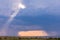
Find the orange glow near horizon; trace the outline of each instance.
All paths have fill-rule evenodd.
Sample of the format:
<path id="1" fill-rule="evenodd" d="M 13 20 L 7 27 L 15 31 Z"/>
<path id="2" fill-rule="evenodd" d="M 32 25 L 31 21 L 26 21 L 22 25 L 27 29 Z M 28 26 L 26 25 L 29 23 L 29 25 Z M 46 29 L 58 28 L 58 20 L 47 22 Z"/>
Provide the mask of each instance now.
<path id="1" fill-rule="evenodd" d="M 18 32 L 18 36 L 48 36 L 48 35 L 45 31 L 39 30 L 36 30 L 32 31 L 24 31 Z"/>

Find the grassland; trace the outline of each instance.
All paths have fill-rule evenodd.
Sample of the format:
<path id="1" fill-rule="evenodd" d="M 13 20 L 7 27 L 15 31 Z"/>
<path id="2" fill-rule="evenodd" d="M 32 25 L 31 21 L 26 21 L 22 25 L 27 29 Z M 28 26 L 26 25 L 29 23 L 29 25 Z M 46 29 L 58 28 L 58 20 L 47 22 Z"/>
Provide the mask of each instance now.
<path id="1" fill-rule="evenodd" d="M 7 37 L 3 36 L 5 37 L 1 36 L 0 39 L 1 40 L 60 40 L 60 38 L 46 38 L 34 37 L 11 37 L 5 36 Z"/>

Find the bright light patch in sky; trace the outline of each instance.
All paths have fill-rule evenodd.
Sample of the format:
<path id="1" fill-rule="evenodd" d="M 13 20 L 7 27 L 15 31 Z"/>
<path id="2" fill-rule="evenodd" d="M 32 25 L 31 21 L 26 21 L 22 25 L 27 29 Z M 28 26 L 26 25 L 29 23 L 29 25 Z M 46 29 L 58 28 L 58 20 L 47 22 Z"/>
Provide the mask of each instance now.
<path id="1" fill-rule="evenodd" d="M 26 8 L 23 4 L 19 3 L 18 8 L 22 8 L 22 9 Z"/>
<path id="2" fill-rule="evenodd" d="M 11 16 L 12 19 L 15 15 L 16 16 L 20 9 L 22 9 L 26 8 L 25 5 L 24 6 L 21 2 L 20 4 L 19 2 L 17 10 L 15 10 L 15 11 Z M 16 6 L 17 6 L 17 5 L 16 4 Z"/>
<path id="3" fill-rule="evenodd" d="M 18 32 L 18 36 L 48 36 L 48 33 L 42 30 L 34 30 L 32 31 L 24 31 Z"/>

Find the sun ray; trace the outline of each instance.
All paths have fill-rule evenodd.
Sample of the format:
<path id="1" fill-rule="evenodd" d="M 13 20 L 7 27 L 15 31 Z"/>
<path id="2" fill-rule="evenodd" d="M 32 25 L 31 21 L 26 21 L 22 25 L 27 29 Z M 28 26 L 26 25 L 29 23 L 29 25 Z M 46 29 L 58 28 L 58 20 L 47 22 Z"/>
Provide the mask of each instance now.
<path id="1" fill-rule="evenodd" d="M 20 10 L 26 8 L 25 5 L 21 4 L 23 3 L 17 3 L 19 4 L 15 6 L 18 6 L 16 10 L 15 9 L 13 14 L 12 12 L 12 16 L 11 14 L 9 18 L 7 21 L 3 26 L 2 30 L 1 31 L 3 34 L 2 35 L 6 36 L 8 28 L 10 24 L 14 18 L 18 13 Z"/>

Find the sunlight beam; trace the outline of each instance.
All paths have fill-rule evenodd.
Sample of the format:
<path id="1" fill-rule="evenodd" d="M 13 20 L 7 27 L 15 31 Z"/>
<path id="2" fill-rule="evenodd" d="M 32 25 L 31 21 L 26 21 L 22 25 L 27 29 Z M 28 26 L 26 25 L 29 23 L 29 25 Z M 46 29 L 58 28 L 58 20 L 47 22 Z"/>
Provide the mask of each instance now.
<path id="1" fill-rule="evenodd" d="M 8 35 L 7 31 L 10 29 L 8 28 L 10 24 L 14 18 L 18 13 L 20 10 L 26 8 L 25 5 L 21 4 L 23 3 L 18 3 L 18 5 L 15 5 L 19 7 L 15 8 L 17 9 L 13 11 L 15 12 L 11 14 L 13 15 L 10 15 L 9 19 L 7 21 L 3 26 L 2 30 L 0 31 L 4 34 L 1 35 L 6 36 Z"/>

